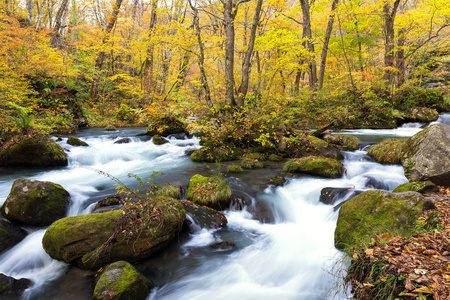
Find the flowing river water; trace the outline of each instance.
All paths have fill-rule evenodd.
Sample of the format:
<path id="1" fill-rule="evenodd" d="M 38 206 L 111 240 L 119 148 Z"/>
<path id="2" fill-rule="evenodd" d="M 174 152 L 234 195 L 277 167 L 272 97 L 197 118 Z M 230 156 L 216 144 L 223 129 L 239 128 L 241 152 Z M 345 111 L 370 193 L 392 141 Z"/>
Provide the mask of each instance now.
<path id="1" fill-rule="evenodd" d="M 345 175 L 339 179 L 326 179 L 309 176 L 297 176 L 292 178 L 282 187 L 264 187 L 267 177 L 275 175 L 280 166 L 274 165 L 267 169 L 243 173 L 235 177 L 230 173 L 227 178 L 235 192 L 248 199 L 248 207 L 242 210 L 231 208 L 225 212 L 228 222 L 227 228 L 220 230 L 201 230 L 194 234 L 183 234 L 165 250 L 149 260 L 136 264 L 137 268 L 155 282 L 156 286 L 147 299 L 346 299 L 348 295 L 342 281 L 347 260 L 343 253 L 334 248 L 334 231 L 338 214 L 334 207 L 319 202 L 320 190 L 325 187 L 342 187 L 363 190 L 374 188 L 390 190 L 407 181 L 400 165 L 381 165 L 373 162 L 364 150 L 344 152 Z M 196 137 L 170 137 L 169 143 L 157 146 L 149 139 L 136 137 L 144 128 L 128 128 L 110 132 L 97 129 L 80 130 L 77 136 L 88 143 L 90 147 L 72 147 L 66 143 L 67 136 L 58 143 L 68 150 L 69 165 L 63 168 L 45 169 L 0 169 L 0 206 L 5 201 L 15 179 L 24 178 L 51 181 L 60 184 L 70 193 L 72 202 L 66 215 L 89 214 L 97 201 L 115 192 L 114 183 L 107 177 L 96 172 L 92 168 L 103 171 L 132 186 L 136 181 L 126 175 L 133 173 L 142 178 L 150 177 L 153 171 L 163 171 L 164 175 L 156 176 L 153 181 L 160 184 L 167 183 L 186 186 L 190 177 L 197 173 L 206 174 L 221 166 L 193 163 L 186 154 L 190 150 L 201 148 Z M 34 285 L 23 294 L 22 299 L 91 299 L 93 284 L 93 272 L 85 271 L 50 258 L 43 249 L 41 242 L 46 228 L 24 227 L 29 234 L 24 240 L 0 256 L 0 272 L 18 279 L 25 278 L 31 279 Z M 408 125 L 392 130 L 352 130 L 345 133 L 359 136 L 363 146 L 388 137 L 402 137 L 411 136 L 421 130 L 419 125 Z M 232 250 L 218 250 L 209 246 L 221 241 L 232 242 L 237 246 Z M 263 203 L 268 217 L 253 213 Z M 437 121 L 449 124 L 450 118 L 446 113 Z M 114 144 L 120 138 L 130 138 L 130 143 Z"/>

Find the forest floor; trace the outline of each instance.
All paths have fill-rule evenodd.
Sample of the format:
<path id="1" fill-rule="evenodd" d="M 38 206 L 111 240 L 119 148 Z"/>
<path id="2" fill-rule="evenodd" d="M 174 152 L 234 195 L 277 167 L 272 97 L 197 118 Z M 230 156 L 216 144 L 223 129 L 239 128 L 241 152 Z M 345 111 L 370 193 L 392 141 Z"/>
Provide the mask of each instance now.
<path id="1" fill-rule="evenodd" d="M 379 235 L 376 240 L 365 251 L 365 259 L 372 263 L 379 261 L 383 262 L 386 276 L 378 280 L 387 280 L 389 275 L 393 275 L 402 282 L 398 295 L 399 299 L 415 299 L 419 298 L 434 299 L 450 299 L 450 187 L 439 187 L 439 193 L 425 196 L 435 204 L 434 209 L 424 211 L 417 223 L 417 233 L 411 237 L 391 237 L 387 234 Z M 376 282 L 370 282 L 365 283 L 353 282 L 353 286 L 357 285 L 369 295 L 371 289 L 375 287 Z"/>

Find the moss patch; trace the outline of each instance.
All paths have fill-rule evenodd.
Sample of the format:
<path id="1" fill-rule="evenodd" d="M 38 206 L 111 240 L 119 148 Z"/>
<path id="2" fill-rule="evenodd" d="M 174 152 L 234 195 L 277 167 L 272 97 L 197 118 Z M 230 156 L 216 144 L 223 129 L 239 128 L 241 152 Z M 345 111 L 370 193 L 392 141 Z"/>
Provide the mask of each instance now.
<path id="1" fill-rule="evenodd" d="M 422 181 L 418 182 L 414 182 L 406 183 L 400 185 L 393 190 L 394 193 L 406 192 L 411 191 L 418 192 L 422 194 L 426 194 L 435 193 L 439 191 L 439 189 L 435 184 L 430 181 Z"/>
<path id="2" fill-rule="evenodd" d="M 152 136 L 157 135 L 168 136 L 166 135 L 177 133 L 186 132 L 185 128 L 185 124 L 179 119 L 175 117 L 170 116 L 161 118 L 153 117 L 147 128 L 147 134 Z"/>
<path id="3" fill-rule="evenodd" d="M 242 173 L 244 170 L 241 166 L 233 164 L 234 165 L 230 165 L 227 169 L 227 172 L 230 173 Z"/>
<path id="4" fill-rule="evenodd" d="M 197 174 L 192 177 L 189 182 L 186 195 L 188 200 L 192 201 L 194 203 L 205 206 L 210 207 L 214 209 L 222 210 L 228 207 L 232 196 L 231 189 L 226 182 L 221 176 L 217 175 L 209 177 L 205 177 Z"/>
<path id="5" fill-rule="evenodd" d="M 368 155 L 374 158 L 376 162 L 383 164 L 400 164 L 401 162 L 403 148 L 407 139 L 387 139 L 378 144 L 375 145 L 369 148 L 367 152 Z"/>
<path id="6" fill-rule="evenodd" d="M 171 185 L 165 185 L 161 187 L 156 191 L 156 196 L 160 196 L 172 198 L 177 199 L 179 198 L 179 194 L 180 192 L 179 188 Z"/>
<path id="7" fill-rule="evenodd" d="M 160 136 L 161 135 L 154 135 L 152 140 L 155 145 L 160 145 L 168 143 L 168 141 Z"/>
<path id="8" fill-rule="evenodd" d="M 214 162 L 229 161 L 238 159 L 243 153 L 242 149 L 231 146 L 224 146 L 216 148 L 211 148 L 206 146 L 198 150 L 193 151 L 190 156 L 192 161 L 197 162 Z"/>
<path id="9" fill-rule="evenodd" d="M 402 235 L 409 235 L 415 232 L 415 224 L 422 211 L 425 198 L 418 193 L 413 192 L 401 193 L 390 193 L 385 191 L 375 190 L 369 190 L 351 199 L 342 205 L 339 211 L 339 215 L 335 232 L 335 247 L 350 253 L 353 248 L 358 249 L 368 244 L 375 234 L 387 233 L 391 236 Z"/>
<path id="10" fill-rule="evenodd" d="M 321 176 L 331 178 L 337 178 L 342 176 L 344 172 L 344 168 L 341 162 L 335 159 L 323 157 L 313 156 L 309 156 L 301 158 L 289 160 L 284 166 L 284 170 L 288 172 L 298 172 Z"/>
<path id="11" fill-rule="evenodd" d="M 350 135 L 339 134 L 341 135 L 335 135 L 339 142 L 339 144 L 344 150 L 351 151 L 358 150 L 359 148 L 359 142 L 358 138 Z"/>

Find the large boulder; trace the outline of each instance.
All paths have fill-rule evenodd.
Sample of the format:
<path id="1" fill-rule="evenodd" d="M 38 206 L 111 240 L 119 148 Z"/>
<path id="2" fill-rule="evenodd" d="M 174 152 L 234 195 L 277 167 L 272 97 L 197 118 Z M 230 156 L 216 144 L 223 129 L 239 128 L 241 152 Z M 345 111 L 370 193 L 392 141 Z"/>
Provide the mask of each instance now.
<path id="1" fill-rule="evenodd" d="M 194 233 L 202 228 L 213 229 L 218 229 L 226 226 L 227 220 L 225 216 L 221 213 L 211 208 L 204 206 L 198 205 L 186 200 L 182 200 L 181 202 L 185 208 L 187 216 L 186 221 L 186 226 L 189 233 Z"/>
<path id="2" fill-rule="evenodd" d="M 344 167 L 342 163 L 336 159 L 316 156 L 307 156 L 297 159 L 293 159 L 288 161 L 284 166 L 284 170 L 288 172 L 297 172 L 320 176 L 324 177 L 333 178 L 337 178 L 342 176 L 344 172 Z"/>
<path id="3" fill-rule="evenodd" d="M 24 179 L 19 179 L 15 181 L 7 198 L 0 210 L 4 217 L 13 222 L 35 226 L 47 226 L 59 219 L 65 216 L 68 207 L 70 203 L 70 194 L 60 185 L 53 182 Z"/>
<path id="4" fill-rule="evenodd" d="M 125 261 L 120 261 L 109 264 L 99 276 L 94 289 L 93 300 L 127 300 L 131 299 L 136 300 L 145 300 L 154 284 L 142 274 L 137 271 L 132 265 Z"/>
<path id="5" fill-rule="evenodd" d="M 67 217 L 54 222 L 48 229 L 43 238 L 43 246 L 45 250 L 52 258 L 75 264 L 88 269 L 96 269 L 108 263 L 120 260 L 135 261 L 150 257 L 169 243 L 181 229 L 186 216 L 182 204 L 177 200 L 166 198 L 154 198 L 156 199 L 142 201 L 118 210 L 93 214 Z"/>
<path id="6" fill-rule="evenodd" d="M 402 153 L 402 164 L 405 170 L 405 174 L 410 181 L 418 181 L 429 180 L 438 185 L 450 186 L 450 126 L 440 123 L 431 125 L 407 140 Z"/>
<path id="7" fill-rule="evenodd" d="M 12 277 L 7 276 L 1 273 L 0 274 L 0 299 L 5 300 L 15 300 L 20 298 L 23 293 L 25 289 L 29 288 L 32 284 L 31 280 L 25 279 L 16 279 Z"/>
<path id="8" fill-rule="evenodd" d="M 188 184 L 186 196 L 187 200 L 191 201 L 197 204 L 209 207 L 214 209 L 221 210 L 228 208 L 232 197 L 231 189 L 224 179 L 220 176 L 216 175 L 209 177 L 205 177 L 201 175 L 197 174 L 192 177 L 191 178 Z"/>
<path id="9" fill-rule="evenodd" d="M 389 233 L 391 236 L 398 235 L 407 235 L 412 233 L 416 230 L 414 226 L 423 209 L 426 199 L 420 194 L 416 192 L 394 193 L 390 193 L 386 191 L 372 190 L 368 190 L 344 203 L 340 209 L 335 232 L 335 247 L 341 250 L 348 250 L 353 247 L 359 248 L 369 243 L 375 234 Z"/>
<path id="10" fill-rule="evenodd" d="M 6 250 L 12 247 L 18 243 L 26 237 L 27 233 L 22 229 L 12 224 L 6 220 L 4 219 L 0 219 L 0 254 Z"/>
<path id="11" fill-rule="evenodd" d="M 439 114 L 435 109 L 424 107 L 414 107 L 406 112 L 406 115 L 404 119 L 405 122 L 424 122 L 429 123 L 435 121 L 439 118 Z"/>
<path id="12" fill-rule="evenodd" d="M 0 152 L 0 166 L 12 166 L 35 167 L 67 166 L 68 162 L 66 154 L 63 148 L 54 141 L 47 137 L 42 135 L 25 137 L 14 143 L 12 143 L 4 147 Z"/>
<path id="13" fill-rule="evenodd" d="M 182 132 L 186 132 L 185 124 L 179 119 L 175 117 L 171 116 L 166 116 L 162 117 L 153 117 L 147 128 L 147 132 L 146 134 L 151 136 L 158 135 L 166 136 L 170 134 L 180 133 Z"/>

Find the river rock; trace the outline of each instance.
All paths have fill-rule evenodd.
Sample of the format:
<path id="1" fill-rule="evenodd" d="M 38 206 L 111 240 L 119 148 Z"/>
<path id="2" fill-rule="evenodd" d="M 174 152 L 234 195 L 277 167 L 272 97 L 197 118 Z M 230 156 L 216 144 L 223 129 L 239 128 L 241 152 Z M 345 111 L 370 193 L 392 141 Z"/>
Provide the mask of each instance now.
<path id="1" fill-rule="evenodd" d="M 94 300 L 127 300 L 131 299 L 136 300 L 145 300 L 154 284 L 142 274 L 137 271 L 131 264 L 125 261 L 118 261 L 108 265 L 100 275 L 95 286 L 93 297 Z"/>
<path id="2" fill-rule="evenodd" d="M 168 143 L 168 141 L 159 135 L 154 135 L 152 140 L 155 145 L 160 145 Z"/>
<path id="3" fill-rule="evenodd" d="M 394 193 L 390 193 L 386 191 L 372 190 L 368 190 L 344 203 L 339 210 L 339 215 L 335 231 L 335 247 L 341 250 L 345 250 L 354 247 L 358 248 L 369 243 L 375 234 L 389 233 L 391 236 L 400 235 L 407 235 L 413 233 L 415 230 L 414 226 L 424 207 L 426 200 L 422 195 L 416 192 Z"/>
<path id="4" fill-rule="evenodd" d="M 402 153 L 402 164 L 405 170 L 405 174 L 410 181 L 418 181 L 429 180 L 438 185 L 450 186 L 450 126 L 440 123 L 431 125 L 407 140 Z"/>
<path id="5" fill-rule="evenodd" d="M 424 122 L 429 123 L 435 121 L 439 118 L 439 114 L 435 109 L 424 107 L 416 107 L 411 109 L 406 112 L 406 116 L 404 120 L 406 122 Z"/>
<path id="6" fill-rule="evenodd" d="M 5 300 L 14 300 L 19 299 L 22 294 L 23 294 L 24 290 L 30 287 L 32 283 L 30 280 L 26 279 L 16 279 L 12 277 L 7 276 L 1 273 L 0 274 L 0 299 Z"/>
<path id="7" fill-rule="evenodd" d="M 221 228 L 226 226 L 227 220 L 225 216 L 221 213 L 211 208 L 204 206 L 198 205 L 186 200 L 181 201 L 186 211 L 187 217 L 185 223 L 189 233 L 193 233 L 203 228 L 212 229 L 216 229 Z"/>
<path id="8" fill-rule="evenodd" d="M 5 219 L 0 219 L 0 254 L 6 250 L 12 247 L 18 243 L 26 237 L 27 233 L 22 229 L 12 224 Z"/>
<path id="9" fill-rule="evenodd" d="M 348 194 L 353 193 L 352 197 L 358 195 L 362 192 L 361 191 L 357 191 L 356 192 L 354 188 L 344 188 L 326 187 L 321 190 L 321 194 L 319 200 L 321 202 L 328 205 L 334 205 L 336 201 L 345 199 Z"/>
<path id="10" fill-rule="evenodd" d="M 131 139 L 129 138 L 122 138 L 114 142 L 114 144 L 126 144 L 131 142 Z"/>
<path id="11" fill-rule="evenodd" d="M 335 147 L 326 141 L 311 135 L 304 133 L 299 133 L 298 135 L 290 137 L 290 138 L 285 140 L 286 144 L 286 149 L 285 151 L 287 156 L 296 158 L 306 156 L 319 156 L 332 158 L 336 159 L 340 159 L 343 157 L 341 152 Z"/>
<path id="12" fill-rule="evenodd" d="M 96 269 L 108 263 L 120 260 L 135 261 L 148 258 L 168 244 L 177 234 L 180 230 L 186 217 L 182 204 L 177 200 L 165 198 L 156 198 L 139 202 L 119 210 L 104 212 L 93 214 L 67 217 L 54 222 L 48 229 L 43 238 L 43 246 L 45 250 L 52 258 L 75 264 L 88 269 Z"/>
<path id="13" fill-rule="evenodd" d="M 415 182 L 405 183 L 400 185 L 393 190 L 394 193 L 411 191 L 418 192 L 422 194 L 430 194 L 434 193 L 439 192 L 439 188 L 433 183 L 430 181 L 423 181 L 421 182 Z"/>
<path id="14" fill-rule="evenodd" d="M 284 170 L 288 172 L 297 172 L 320 176 L 324 177 L 333 178 L 337 178 L 342 176 L 344 172 L 344 167 L 341 162 L 336 159 L 316 156 L 307 156 L 297 159 L 293 159 L 288 161 L 284 166 Z"/>
<path id="15" fill-rule="evenodd" d="M 54 141 L 47 137 L 42 135 L 37 136 L 25 137 L 19 141 L 3 148 L 0 152 L 0 166 L 11 166 L 34 167 L 66 166 L 68 162 L 66 154 L 63 148 Z"/>
<path id="16" fill-rule="evenodd" d="M 67 144 L 74 146 L 82 146 L 86 147 L 89 146 L 87 143 L 74 136 L 70 136 L 67 141 Z"/>
<path id="17" fill-rule="evenodd" d="M 24 179 L 19 179 L 15 181 L 7 198 L 0 210 L 4 217 L 13 222 L 34 226 L 47 226 L 59 219 L 65 216 L 68 207 L 70 203 L 70 194 L 60 185 L 53 182 Z"/>
<path id="18" fill-rule="evenodd" d="M 116 206 L 123 204 L 124 200 L 121 194 L 115 194 L 98 201 L 94 208 L 94 211 L 101 208 L 105 207 Z"/>
<path id="19" fill-rule="evenodd" d="M 103 129 L 106 131 L 116 131 L 116 127 L 114 125 L 110 124 L 108 125 Z"/>
<path id="20" fill-rule="evenodd" d="M 221 176 L 217 175 L 209 177 L 205 177 L 201 175 L 197 174 L 192 177 L 191 178 L 188 184 L 186 196 L 187 200 L 191 201 L 194 203 L 212 208 L 214 209 L 221 210 L 228 208 L 230 204 L 232 196 L 231 189 L 225 180 Z"/>
<path id="21" fill-rule="evenodd" d="M 176 117 L 169 116 L 167 117 L 154 117 L 150 123 L 147 128 L 147 132 L 146 134 L 151 136 L 158 135 L 166 136 L 170 134 L 181 133 L 186 131 L 184 123 Z"/>

